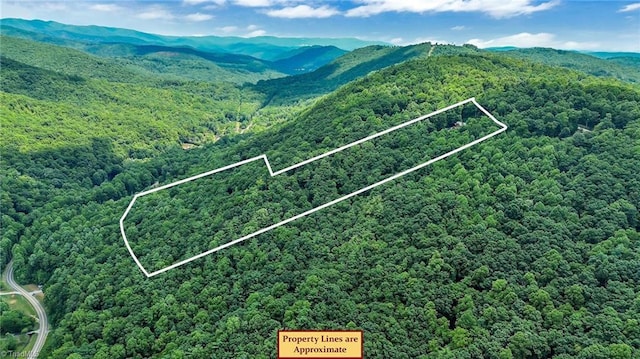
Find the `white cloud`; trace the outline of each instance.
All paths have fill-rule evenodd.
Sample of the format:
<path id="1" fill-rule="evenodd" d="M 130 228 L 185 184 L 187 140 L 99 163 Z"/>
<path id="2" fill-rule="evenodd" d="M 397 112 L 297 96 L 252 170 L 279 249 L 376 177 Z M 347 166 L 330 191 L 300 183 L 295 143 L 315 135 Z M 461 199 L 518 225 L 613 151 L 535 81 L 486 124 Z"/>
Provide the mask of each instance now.
<path id="1" fill-rule="evenodd" d="M 232 33 L 238 30 L 238 27 L 234 26 L 226 26 L 218 28 L 218 30 L 226 34 L 231 33 Z"/>
<path id="2" fill-rule="evenodd" d="M 226 0 L 183 0 L 183 4 L 186 5 L 198 5 L 202 4 L 209 3 L 215 4 L 214 7 L 220 6 L 225 4 Z"/>
<path id="3" fill-rule="evenodd" d="M 640 9 L 640 3 L 631 3 L 633 4 L 629 4 L 620 9 L 618 12 L 627 12 L 631 11 L 638 10 Z"/>
<path id="4" fill-rule="evenodd" d="M 280 9 L 274 10 L 270 10 L 266 12 L 267 15 L 272 17 L 287 18 L 325 18 L 330 17 L 341 13 L 335 9 L 325 5 L 317 8 L 313 8 L 307 5 L 299 5 L 294 7 L 287 7 Z"/>
<path id="5" fill-rule="evenodd" d="M 460 26 L 457 26 L 451 27 L 451 30 L 458 31 L 464 30 L 467 28 L 464 26 L 458 25 Z"/>
<path id="6" fill-rule="evenodd" d="M 103 12 L 114 12 L 118 11 L 122 9 L 121 7 L 115 4 L 95 4 L 89 7 L 92 10 Z"/>
<path id="7" fill-rule="evenodd" d="M 176 18 L 173 14 L 167 10 L 161 7 L 154 6 L 149 8 L 145 11 L 141 13 L 136 16 L 137 17 L 144 20 L 170 20 Z"/>
<path id="8" fill-rule="evenodd" d="M 274 1 L 268 0 L 234 0 L 234 4 L 241 6 L 250 7 L 267 7 L 272 5 Z"/>
<path id="9" fill-rule="evenodd" d="M 254 24 L 249 24 L 245 29 L 249 32 L 243 36 L 246 37 L 252 37 L 263 36 L 267 33 L 266 32 L 265 30 L 259 28 L 259 26 Z"/>
<path id="10" fill-rule="evenodd" d="M 34 2 L 36 6 L 43 10 L 54 11 L 65 11 L 69 10 L 69 8 L 66 3 L 57 2 L 53 1 L 55 2 Z"/>
<path id="11" fill-rule="evenodd" d="M 311 1 L 303 0 L 209 0 L 215 2 L 221 2 L 223 3 L 227 2 L 234 5 L 245 7 L 264 7 L 262 8 L 277 6 L 277 5 L 282 6 L 293 6 L 293 5 L 307 2 Z"/>
<path id="12" fill-rule="evenodd" d="M 553 0 L 546 2 L 536 4 L 531 0 L 359 0 L 364 4 L 347 11 L 346 15 L 353 17 L 366 17 L 387 12 L 412 12 L 416 13 L 435 12 L 479 12 L 488 14 L 493 17 L 498 18 L 503 18 L 529 14 L 550 9 L 558 4 L 560 0 Z"/>
<path id="13" fill-rule="evenodd" d="M 399 37 L 395 38 L 392 38 L 389 42 L 395 45 L 399 45 L 403 44 L 403 38 Z"/>
<path id="14" fill-rule="evenodd" d="M 192 22 L 197 22 L 206 21 L 212 19 L 213 17 L 212 15 L 199 13 L 192 13 L 194 14 L 189 14 L 185 16 L 185 19 Z"/>
<path id="15" fill-rule="evenodd" d="M 533 34 L 525 32 L 517 34 L 489 40 L 475 39 L 468 40 L 467 43 L 474 45 L 481 48 L 512 46 L 525 48 L 534 47 L 549 47 L 558 49 L 575 50 L 590 50 L 599 48 L 601 44 L 594 42 L 586 42 L 566 41 L 558 40 L 555 34 L 547 33 L 541 33 Z"/>
<path id="16" fill-rule="evenodd" d="M 265 30 L 255 30 L 245 35 L 245 37 L 254 37 L 263 36 L 267 33 L 266 32 Z"/>

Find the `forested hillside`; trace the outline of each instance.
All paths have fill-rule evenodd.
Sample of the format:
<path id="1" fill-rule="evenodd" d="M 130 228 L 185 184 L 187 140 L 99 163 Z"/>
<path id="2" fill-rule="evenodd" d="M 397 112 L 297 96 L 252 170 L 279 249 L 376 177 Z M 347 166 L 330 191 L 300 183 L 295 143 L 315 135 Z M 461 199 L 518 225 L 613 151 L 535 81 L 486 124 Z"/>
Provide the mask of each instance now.
<path id="1" fill-rule="evenodd" d="M 163 152 L 171 146 L 192 147 L 231 136 L 257 131 L 288 118 L 298 111 L 292 107 L 260 109 L 263 98 L 260 94 L 223 82 L 214 83 L 186 81 L 165 75 L 157 76 L 151 72 L 71 49 L 1 36 L 0 119 L 3 139 L 0 149 L 2 159 L 0 168 L 2 195 L 2 238 L 0 242 L 0 264 L 5 265 L 11 256 L 11 248 L 31 221 L 28 216 L 56 196 L 63 195 L 73 199 L 78 188 L 90 189 L 104 182 L 109 182 L 102 194 L 108 198 L 119 198 L 129 179 L 122 172 L 127 161 L 143 160 Z"/>
<path id="2" fill-rule="evenodd" d="M 77 75 L 68 75 L 27 65 L 2 56 L 2 103 L 2 126 L 13 128 L 4 135 L 3 147 L 9 146 L 25 152 L 71 145 L 84 145 L 95 137 L 105 137 L 111 139 L 119 154 L 134 158 L 143 158 L 168 145 L 182 142 L 199 143 L 236 131 L 236 127 L 246 127 L 250 118 L 259 107 L 260 96 L 247 91 L 242 92 L 233 85 L 160 81 L 136 83 L 126 83 L 87 78 Z"/>
<path id="3" fill-rule="evenodd" d="M 0 49 L 3 57 L 35 67 L 69 75 L 120 82 L 138 82 L 145 79 L 144 72 L 140 69 L 130 68 L 119 64 L 115 64 L 108 60 L 96 57 L 81 51 L 28 40 L 2 35 L 0 39 Z"/>
<path id="4" fill-rule="evenodd" d="M 311 98 L 328 93 L 347 83 L 377 70 L 415 58 L 426 57 L 436 54 L 445 54 L 474 52 L 478 49 L 471 47 L 459 47 L 444 45 L 436 46 L 428 43 L 403 47 L 377 46 L 370 46 L 355 50 L 340 57 L 328 64 L 310 73 L 265 81 L 259 81 L 255 87 L 256 90 L 266 94 L 268 104 L 290 103 L 300 99 Z"/>
<path id="5" fill-rule="evenodd" d="M 278 124 L 246 136 L 221 136 L 221 140 L 190 150 L 157 148 L 142 161 L 125 160 L 127 144 L 109 131 L 83 146 L 61 145 L 38 150 L 25 143 L 21 149 L 3 149 L 3 238 L 0 246 L 6 254 L 9 247 L 20 281 L 42 283 L 54 330 L 44 356 L 52 358 L 274 358 L 278 328 L 363 329 L 367 358 L 634 358 L 640 356 L 640 221 L 640 176 L 633 169 L 640 168 L 640 90 L 636 85 L 495 54 L 481 54 L 473 47 L 435 47 L 425 44 L 413 48 L 368 49 L 383 67 L 411 58 L 415 59 L 386 69 L 353 59 L 355 66 L 335 67 L 317 78 L 316 85 L 328 79 L 365 76 L 310 104 L 295 118 L 284 115 L 264 118 Z M 472 96 L 509 127 L 508 131 L 459 154 L 362 195 L 148 280 L 128 256 L 117 223 L 134 193 L 265 153 L 275 170 Z M 150 266 L 164 266 L 175 258 L 230 240 L 233 233 L 247 231 L 390 175 L 491 131 L 491 121 L 467 106 L 400 133 L 279 178 L 263 176 L 264 168 L 250 167 L 183 185 L 151 199 L 126 221 L 136 248 Z M 10 92 L 2 94 L 8 119 L 23 113 L 61 113 L 65 119 L 87 103 L 82 96 L 112 96 L 124 118 L 136 117 L 137 103 L 147 103 L 187 122 L 191 112 L 232 103 L 235 93 L 257 100 L 239 114 L 255 111 L 267 98 L 246 88 L 212 97 L 217 85 L 191 83 L 140 88 L 99 79 L 76 78 L 31 67 L 8 59 Z M 29 92 L 24 73 L 63 89 L 78 81 L 78 94 L 63 100 L 44 90 Z M 124 136 L 137 133 L 132 124 L 118 120 Z M 292 87 L 283 83 L 283 93 L 265 92 L 286 99 Z M 36 122 L 31 130 L 46 134 L 44 122 Z M 28 122 L 24 114 L 20 121 L 3 123 L 4 128 Z M 290 79 L 306 94 L 300 76 Z M 331 79 L 322 92 L 343 83 Z M 222 213 L 218 206 L 238 203 Z M 158 143 L 151 136 L 139 143 Z M 266 114 L 279 108 L 259 109 Z"/>
<path id="6" fill-rule="evenodd" d="M 558 50 L 547 48 L 533 48 L 529 49 L 515 49 L 502 52 L 503 55 L 521 59 L 525 59 L 549 65 L 563 67 L 578 70 L 596 76 L 617 78 L 621 80 L 629 82 L 640 83 L 640 67 L 637 57 L 626 57 L 622 56 L 622 59 L 616 57 L 610 58 L 599 58 L 595 56 L 569 51 Z"/>
<path id="7" fill-rule="evenodd" d="M 254 83 L 259 80 L 286 76 L 281 70 L 293 73 L 294 70 L 281 65 L 277 68 L 273 63 L 244 55 L 206 52 L 198 51 L 191 48 L 124 44 L 92 45 L 100 48 L 100 52 L 115 52 L 118 56 L 98 57 L 82 51 L 8 36 L 0 36 L 3 56 L 34 66 L 63 73 L 112 81 L 136 83 L 149 81 L 150 77 L 154 79 L 177 80 L 194 80 L 221 83 Z"/>

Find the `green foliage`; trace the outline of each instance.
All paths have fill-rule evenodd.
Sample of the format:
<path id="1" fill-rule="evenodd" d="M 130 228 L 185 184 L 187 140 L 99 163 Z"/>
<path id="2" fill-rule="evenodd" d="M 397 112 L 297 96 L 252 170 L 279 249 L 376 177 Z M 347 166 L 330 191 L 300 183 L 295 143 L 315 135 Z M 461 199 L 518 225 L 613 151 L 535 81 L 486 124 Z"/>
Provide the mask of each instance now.
<path id="1" fill-rule="evenodd" d="M 284 76 L 280 71 L 294 71 L 287 68 L 286 63 L 278 64 L 243 55 L 197 51 L 191 48 L 143 45 L 118 45 L 119 56 L 97 57 L 78 50 L 7 36 L 0 36 L 3 56 L 28 65 L 58 72 L 78 78 L 90 78 L 129 83 L 156 83 L 160 80 L 194 80 L 220 83 L 224 82 L 239 83 L 251 82 Z M 111 44 L 106 46 L 110 48 L 117 46 Z"/>
<path id="2" fill-rule="evenodd" d="M 403 47 L 379 46 L 370 46 L 355 50 L 340 57 L 334 61 L 310 73 L 301 75 L 266 81 L 259 81 L 255 87 L 259 91 L 265 93 L 268 98 L 268 103 L 288 103 L 292 101 L 318 96 L 330 92 L 347 83 L 377 70 L 415 58 L 428 56 L 435 47 L 433 54 L 444 54 L 473 52 L 472 49 L 443 45 L 435 46 L 429 43 Z"/>
<path id="3" fill-rule="evenodd" d="M 20 311 L 10 309 L 7 303 L 0 301 L 0 334 L 4 335 L 8 333 L 15 334 L 23 333 L 29 330 L 33 329 L 35 322 L 34 318 Z"/>
<path id="4" fill-rule="evenodd" d="M 625 81 L 635 83 L 640 83 L 640 75 L 639 58 L 635 57 L 624 57 L 608 59 L 603 59 L 586 54 L 570 51 L 558 50 L 546 48 L 533 48 L 531 49 L 516 49 L 502 52 L 500 54 L 515 58 L 529 60 L 553 66 L 563 67 L 580 71 L 596 76 L 603 77 L 613 77 Z"/>
<path id="5" fill-rule="evenodd" d="M 135 83 L 142 81 L 148 81 L 149 77 L 145 76 L 144 72 L 114 63 L 110 60 L 96 57 L 78 50 L 27 40 L 1 35 L 0 40 L 0 47 L 3 59 L 3 78 L 4 76 L 4 59 L 10 59 L 29 66 L 56 72 L 73 77 L 79 80 L 89 78 L 120 82 Z"/>
<path id="6" fill-rule="evenodd" d="M 470 142 L 497 129 L 488 118 L 467 119 L 467 125 L 455 132 L 449 129 L 457 121 L 462 120 L 457 116 L 438 116 L 423 124 L 418 124 L 306 166 L 298 170 L 271 178 L 260 161 L 183 186 L 140 198 L 126 223 L 132 230 L 131 238 L 139 239 L 132 246 L 142 262 L 151 270 L 155 270 L 213 247 L 240 236 L 245 235 L 352 192 Z M 436 278 L 452 276 L 453 270 L 439 255 L 434 254 L 429 263 L 429 276 Z M 377 203 L 365 211 L 378 217 L 382 215 L 382 205 Z M 175 201 L 188 207 L 164 212 L 158 208 L 168 207 Z M 189 222 L 208 224 L 194 229 L 179 224 Z M 290 154 L 295 157 L 306 158 L 292 147 Z M 242 210 L 243 204 L 248 204 L 256 209 L 247 211 Z M 182 242 L 174 251 L 166 248 Z M 245 147 L 255 150 L 257 146 L 253 143 Z M 162 238 L 167 231 L 173 234 L 168 238 Z M 278 205 L 271 202 L 280 198 Z M 188 237 L 191 245 L 183 242 Z"/>
<path id="7" fill-rule="evenodd" d="M 640 64 L 640 57 L 636 56 L 637 57 L 625 56 L 621 56 L 619 57 L 614 57 L 607 59 L 611 62 L 614 62 L 624 66 L 633 67 L 637 68 Z"/>
<path id="8" fill-rule="evenodd" d="M 239 126 L 247 127 L 250 117 L 259 107 L 259 97 L 251 92 L 242 91 L 231 85 L 176 82 L 163 82 L 159 84 L 134 84 L 88 79 L 71 75 L 64 75 L 23 64 L 3 57 L 2 62 L 3 71 L 1 100 L 2 126 L 12 128 L 5 136 L 5 143 L 9 144 L 23 152 L 61 147 L 71 144 L 84 146 L 92 137 L 99 136 L 117 140 L 116 151 L 134 158 L 147 157 L 169 144 L 178 144 L 182 142 L 199 143 L 211 141 L 221 136 L 240 132 Z"/>
<path id="9" fill-rule="evenodd" d="M 54 328 L 46 357 L 147 358 L 174 357 L 259 358 L 275 355 L 275 332 L 283 327 L 313 329 L 359 328 L 365 331 L 365 356 L 376 358 L 494 357 L 499 358 L 635 358 L 640 352 L 640 297 L 639 177 L 635 168 L 640 168 L 640 92 L 633 85 L 492 54 L 434 55 L 383 69 L 302 107 L 258 108 L 261 97 L 245 89 L 181 82 L 150 86 L 86 78 L 76 93 L 65 98 L 21 83 L 24 73 L 37 72 L 33 78 L 72 94 L 69 75 L 7 62 L 10 93 L 3 93 L 3 128 L 16 128 L 11 141 L 22 145 L 3 149 L 2 248 L 10 248 L 19 280 L 44 283 L 45 298 Z M 511 127 L 506 133 L 394 182 L 154 278 L 146 279 L 134 264 L 120 237 L 118 221 L 134 193 L 266 152 L 276 170 L 471 96 Z M 471 106 L 437 116 L 424 123 L 278 177 L 269 177 L 258 163 L 143 197 L 127 220 L 128 235 L 146 265 L 158 268 L 359 188 L 494 130 L 486 117 Z M 198 120 L 188 118 L 211 109 L 264 117 L 238 123 L 255 123 L 261 133 L 224 138 L 190 151 L 164 147 L 175 134 L 141 135 L 132 117 L 141 116 L 139 124 L 154 124 L 152 113 L 166 114 L 157 128 L 186 126 L 185 136 L 196 136 Z M 93 99 L 109 95 L 119 106 L 99 105 L 121 114 L 122 128 L 116 133 L 101 124 L 73 121 L 78 111 L 100 111 Z M 34 134 L 53 136 L 38 117 L 60 115 L 61 124 L 78 123 L 61 138 L 38 148 Z M 138 161 L 124 160 L 132 142 L 149 151 Z M 467 126 L 450 127 L 462 119 Z M 106 139 L 89 135 L 101 131 Z M 245 108 L 238 110 L 240 94 Z"/>
<path id="10" fill-rule="evenodd" d="M 193 54 L 180 52 L 173 48 L 169 48 L 164 51 L 153 52 L 148 54 L 114 59 L 114 62 L 134 68 L 141 68 L 159 77 L 171 79 L 205 81 L 215 83 L 225 82 L 242 84 L 247 83 L 254 83 L 260 80 L 282 77 L 284 74 L 274 69 L 268 64 L 251 57 L 249 61 L 237 62 L 232 60 L 222 61 L 224 60 L 215 61 Z"/>

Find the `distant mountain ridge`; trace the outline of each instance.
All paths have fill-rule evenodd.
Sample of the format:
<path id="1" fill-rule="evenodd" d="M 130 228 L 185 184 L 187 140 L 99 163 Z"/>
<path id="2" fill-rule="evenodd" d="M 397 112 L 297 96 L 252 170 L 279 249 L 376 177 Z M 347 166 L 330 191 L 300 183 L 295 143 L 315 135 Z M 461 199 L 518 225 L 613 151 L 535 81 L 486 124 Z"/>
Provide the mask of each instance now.
<path id="1" fill-rule="evenodd" d="M 596 51 L 565 50 L 556 49 L 559 51 L 563 51 L 573 53 L 587 54 L 588 55 L 604 59 L 608 59 L 622 57 L 635 57 L 640 58 L 640 53 L 634 52 L 618 52 Z M 541 48 L 543 47 L 527 47 L 505 46 L 501 47 L 492 47 L 484 48 L 484 50 L 495 52 L 501 52 L 515 50 L 523 50 Z"/>
<path id="2" fill-rule="evenodd" d="M 502 48 L 494 48 L 490 50 L 502 55 L 520 59 L 528 60 L 552 66 L 562 67 L 580 71 L 592 75 L 600 77 L 613 77 L 627 82 L 636 83 L 640 83 L 640 54 L 630 53 L 584 53 L 575 51 L 551 49 L 552 48 L 523 48 L 506 47 Z"/>
<path id="3" fill-rule="evenodd" d="M 348 38 L 282 38 L 267 36 L 249 38 L 212 36 L 190 37 L 164 36 L 126 29 L 97 26 L 79 26 L 63 24 L 51 21 L 14 19 L 0 19 L 0 31 L 2 35 L 71 48 L 102 57 L 114 58 L 126 66 L 160 75 L 200 81 L 222 81 L 240 83 L 255 83 L 260 80 L 275 80 L 267 84 L 272 89 L 266 89 L 272 99 L 310 97 L 325 93 L 369 72 L 412 58 L 411 52 L 421 45 L 413 45 L 401 48 L 380 42 L 374 42 Z M 443 49 L 447 49 L 445 54 L 485 51 L 498 52 L 503 55 L 571 69 L 602 77 L 614 77 L 627 82 L 640 83 L 640 54 L 617 52 L 584 52 L 537 48 L 506 47 L 479 49 L 471 45 L 460 46 L 436 45 L 434 55 L 442 54 Z M 305 75 L 301 77 L 278 79 L 288 75 Z M 273 91 L 276 85 L 282 87 Z"/>
<path id="4" fill-rule="evenodd" d="M 112 43 L 116 42 L 139 45 L 188 46 L 200 51 L 217 52 L 226 52 L 247 55 L 266 60 L 274 60 L 286 53 L 301 47 L 316 46 L 333 46 L 348 51 L 365 46 L 387 44 L 379 41 L 368 41 L 352 38 L 292 38 L 265 36 L 244 38 L 240 37 L 200 36 L 183 37 L 156 35 L 133 30 L 98 26 L 80 26 L 63 24 L 51 21 L 14 19 L 10 18 L 0 19 L 0 26 L 4 34 L 14 36 L 28 38 L 34 40 L 53 43 L 65 46 L 65 40 L 88 43 Z"/>
<path id="5" fill-rule="evenodd" d="M 115 59 L 121 63 L 165 76 L 174 76 L 192 80 L 223 81 L 242 83 L 310 72 L 330 62 L 354 48 L 372 43 L 355 39 L 291 38 L 262 37 L 252 38 L 206 36 L 202 37 L 182 37 L 155 35 L 132 30 L 97 26 L 80 26 L 68 25 L 50 21 L 13 19 L 1 19 L 0 24 L 0 35 L 18 39 L 29 40 L 78 50 L 95 55 Z M 14 39 L 8 42 L 15 45 Z"/>
<path id="6" fill-rule="evenodd" d="M 640 53 L 632 52 L 582 52 L 596 57 L 597 57 L 605 59 L 609 59 L 623 57 L 627 57 L 640 58 Z"/>

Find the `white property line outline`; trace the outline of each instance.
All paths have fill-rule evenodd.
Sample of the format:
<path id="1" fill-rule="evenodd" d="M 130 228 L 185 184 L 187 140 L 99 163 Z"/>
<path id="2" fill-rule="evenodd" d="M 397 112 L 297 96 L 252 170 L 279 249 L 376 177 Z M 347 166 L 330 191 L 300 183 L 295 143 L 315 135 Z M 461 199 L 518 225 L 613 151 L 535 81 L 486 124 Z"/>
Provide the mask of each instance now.
<path id="1" fill-rule="evenodd" d="M 473 97 L 468 99 L 435 111 L 377 133 L 293 165 L 274 172 L 265 154 L 261 155 L 210 171 L 206 172 L 139 193 L 134 195 L 119 222 L 122 236 L 129 252 L 140 269 L 148 278 L 167 271 L 241 242 L 323 209 L 367 191 L 429 165 L 477 144 L 505 131 L 508 127 L 503 123 L 499 121 L 488 111 L 484 108 Z M 145 269 L 134 253 L 127 239 L 124 228 L 124 221 L 134 204 L 137 198 L 207 176 L 259 160 L 263 160 L 268 168 L 269 174 L 273 177 L 330 155 L 391 132 L 468 103 L 472 103 L 500 127 L 500 129 L 444 154 L 431 159 L 423 163 L 341 197 L 269 226 L 204 252 L 150 273 Z"/>

